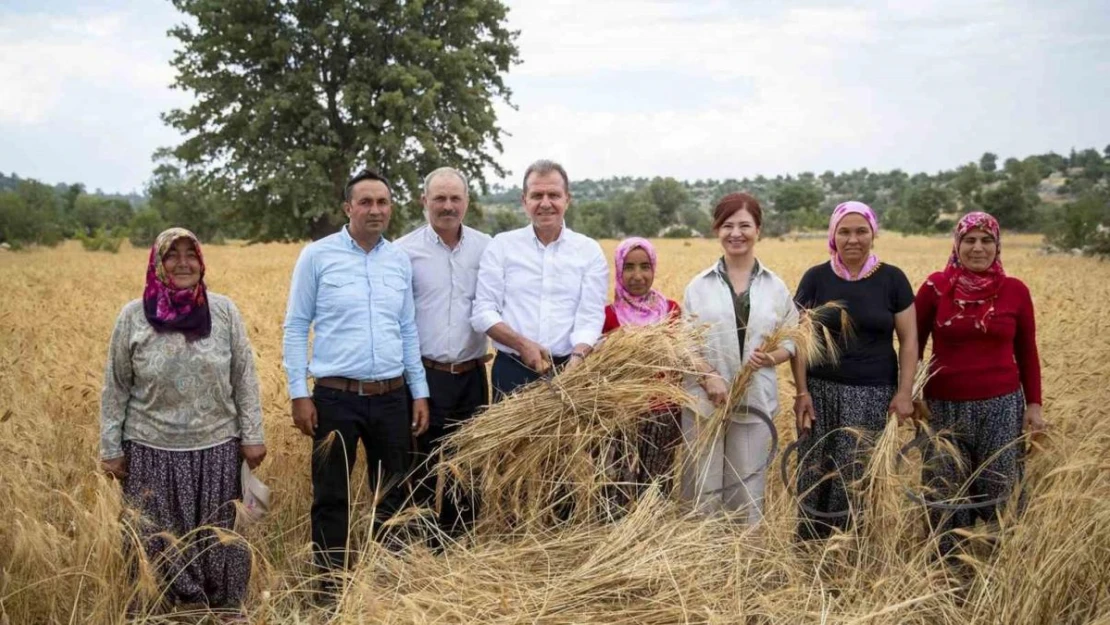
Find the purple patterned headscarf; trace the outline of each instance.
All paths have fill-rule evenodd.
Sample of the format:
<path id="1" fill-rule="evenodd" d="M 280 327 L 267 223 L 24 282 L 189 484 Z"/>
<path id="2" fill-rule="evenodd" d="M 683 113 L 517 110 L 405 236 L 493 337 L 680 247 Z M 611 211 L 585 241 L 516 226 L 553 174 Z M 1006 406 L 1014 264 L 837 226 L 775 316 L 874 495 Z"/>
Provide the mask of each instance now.
<path id="1" fill-rule="evenodd" d="M 211 318 L 204 279 L 205 267 L 199 240 L 193 233 L 183 228 L 170 228 L 159 235 L 152 246 L 148 263 L 143 300 L 145 316 L 157 332 L 182 332 L 189 342 L 210 336 L 211 328 Z M 176 241 L 183 238 L 191 240 L 200 264 L 200 281 L 192 288 L 179 288 L 174 285 L 172 277 L 165 270 L 163 259 Z"/>
<path id="2" fill-rule="evenodd" d="M 856 281 L 869 276 L 874 269 L 879 265 L 879 261 L 875 253 L 870 254 L 858 274 L 853 275 L 843 262 L 837 250 L 835 234 L 841 220 L 849 214 L 858 214 L 863 216 L 867 221 L 872 231 L 873 237 L 877 237 L 879 230 L 877 217 L 871 208 L 862 202 L 854 201 L 849 201 L 840 204 L 835 208 L 830 218 L 828 233 L 828 245 L 831 257 L 830 261 L 834 273 L 841 278 L 848 281 Z"/>

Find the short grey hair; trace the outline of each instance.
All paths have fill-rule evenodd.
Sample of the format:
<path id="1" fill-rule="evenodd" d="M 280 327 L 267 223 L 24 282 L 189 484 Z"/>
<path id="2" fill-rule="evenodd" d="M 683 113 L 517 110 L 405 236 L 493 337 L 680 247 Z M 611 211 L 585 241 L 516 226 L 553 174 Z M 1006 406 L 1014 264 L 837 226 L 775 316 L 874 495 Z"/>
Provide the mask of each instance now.
<path id="1" fill-rule="evenodd" d="M 458 178 L 462 183 L 468 195 L 469 193 L 469 184 L 465 175 L 455 168 L 445 166 L 435 169 L 424 177 L 423 191 L 424 195 L 428 194 L 431 182 L 439 175 L 452 174 Z"/>
<path id="2" fill-rule="evenodd" d="M 554 161 L 546 159 L 541 159 L 534 162 L 525 170 L 522 189 L 525 194 L 527 193 L 527 183 L 529 178 L 532 174 L 543 175 L 555 172 L 559 173 L 564 183 L 564 190 L 569 196 L 569 179 L 564 167 L 560 164 Z"/>

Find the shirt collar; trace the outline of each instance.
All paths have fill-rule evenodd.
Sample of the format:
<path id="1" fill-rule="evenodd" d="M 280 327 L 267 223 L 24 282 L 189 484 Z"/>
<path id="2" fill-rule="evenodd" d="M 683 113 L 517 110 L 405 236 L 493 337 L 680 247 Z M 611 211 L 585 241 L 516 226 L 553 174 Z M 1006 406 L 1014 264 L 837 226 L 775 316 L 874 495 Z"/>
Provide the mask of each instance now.
<path id="1" fill-rule="evenodd" d="M 750 274 L 754 277 L 766 272 L 766 270 L 762 265 L 760 261 L 756 258 Z M 721 275 L 727 276 L 727 265 L 726 267 L 724 256 L 720 257 L 716 266 L 716 272 Z"/>
<path id="2" fill-rule="evenodd" d="M 349 233 L 348 228 L 350 224 L 344 224 L 340 231 L 340 235 L 348 247 L 354 250 L 365 254 L 367 253 Z M 383 246 L 383 244 L 388 243 L 387 239 L 382 235 L 375 246 L 369 251 L 372 252 Z"/>
<path id="3" fill-rule="evenodd" d="M 425 237 L 427 242 L 440 245 L 449 250 L 452 249 L 445 244 L 442 239 L 430 224 L 425 224 Z M 460 235 L 458 243 L 453 249 L 459 249 L 463 244 L 466 238 L 466 227 L 460 223 Z"/>
<path id="4" fill-rule="evenodd" d="M 568 229 L 564 220 L 562 223 L 560 230 L 559 235 L 550 245 L 554 245 L 565 240 Z M 537 246 L 545 247 L 536 234 L 534 225 L 530 224 L 527 227 L 533 240 Z"/>

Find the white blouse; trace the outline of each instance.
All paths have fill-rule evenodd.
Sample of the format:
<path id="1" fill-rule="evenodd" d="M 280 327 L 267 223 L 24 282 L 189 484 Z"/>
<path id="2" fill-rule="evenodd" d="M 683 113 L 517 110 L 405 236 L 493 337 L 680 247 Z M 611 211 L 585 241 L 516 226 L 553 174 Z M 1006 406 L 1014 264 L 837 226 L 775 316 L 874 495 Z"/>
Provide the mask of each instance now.
<path id="1" fill-rule="evenodd" d="M 730 386 L 743 365 L 750 357 L 753 350 L 762 345 L 766 336 L 782 325 L 795 326 L 798 322 L 798 313 L 788 289 L 783 281 L 761 263 L 750 281 L 750 309 L 743 354 L 741 354 L 736 328 L 736 319 L 732 290 L 718 271 L 716 262 L 692 279 L 685 291 L 683 310 L 688 321 L 708 325 L 703 356 Z M 778 409 L 778 391 L 776 371 L 774 367 L 763 367 L 757 371 L 743 401 L 744 405 L 760 410 L 773 417 Z M 697 400 L 696 410 L 700 415 L 709 416 L 714 408 L 694 376 L 689 376 L 689 389 Z M 741 423 L 759 422 L 757 417 L 744 416 L 744 410 L 738 410 L 732 420 Z M 779 344 L 793 356 L 796 347 L 791 339 Z"/>

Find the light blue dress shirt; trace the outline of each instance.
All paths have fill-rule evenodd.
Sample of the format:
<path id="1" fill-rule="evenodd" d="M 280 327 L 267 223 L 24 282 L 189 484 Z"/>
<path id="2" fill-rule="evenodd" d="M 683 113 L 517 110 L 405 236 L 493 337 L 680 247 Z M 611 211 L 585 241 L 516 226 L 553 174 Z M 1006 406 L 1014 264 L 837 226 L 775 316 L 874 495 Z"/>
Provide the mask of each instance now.
<path id="1" fill-rule="evenodd" d="M 309 244 L 302 252 L 294 269 L 284 325 L 283 360 L 291 399 L 309 397 L 307 374 L 315 378 L 337 376 L 360 380 L 383 380 L 403 375 L 414 399 L 429 397 L 416 326 L 410 262 L 405 252 L 384 238 L 367 254 L 343 227 L 339 232 Z M 314 332 L 312 360 L 308 359 L 308 339 L 310 324 Z"/>

